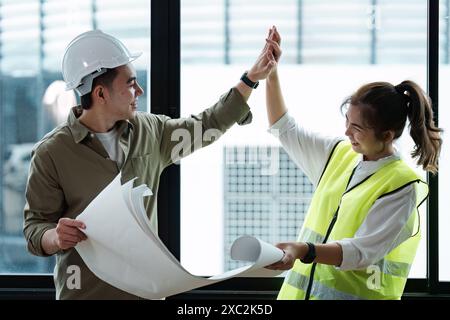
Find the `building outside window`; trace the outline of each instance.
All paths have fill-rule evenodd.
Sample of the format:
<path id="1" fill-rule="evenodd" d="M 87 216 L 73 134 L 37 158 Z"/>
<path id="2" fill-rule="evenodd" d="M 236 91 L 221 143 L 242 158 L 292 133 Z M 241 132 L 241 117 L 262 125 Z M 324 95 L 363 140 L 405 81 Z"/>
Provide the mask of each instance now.
<path id="1" fill-rule="evenodd" d="M 238 81 L 241 74 L 252 65 L 264 45 L 268 30 L 274 24 L 281 33 L 283 54 L 279 68 L 282 89 L 290 114 L 303 126 L 311 130 L 334 136 L 344 136 L 344 119 L 339 108 L 344 99 L 365 83 L 373 81 L 387 81 L 397 84 L 406 79 L 412 79 L 426 89 L 427 21 L 427 0 L 409 1 L 407 5 L 401 0 L 355 1 L 305 0 L 261 1 L 233 0 L 227 1 L 181 0 L 181 116 L 192 114 L 211 104 Z M 181 161 L 181 262 L 193 274 L 212 275 L 243 265 L 229 259 L 229 249 L 234 239 L 245 234 L 253 235 L 271 243 L 296 240 L 313 192 L 312 186 L 304 174 L 287 156 L 276 139 L 267 132 L 268 128 L 265 103 L 265 83 L 252 92 L 249 102 L 253 115 L 253 123 L 248 126 L 234 126 L 216 143 Z M 426 278 L 426 204 L 421 208 L 422 242 L 410 274 L 411 278 Z M 408 163 L 414 163 L 409 155 L 413 144 L 407 133 L 396 143 Z M 263 161 L 274 160 L 276 169 L 268 175 Z M 208 251 L 208 260 L 204 261 L 204 253 Z M 442 23 L 449 22 L 442 16 Z"/>
<path id="2" fill-rule="evenodd" d="M 27 252 L 25 240 L 22 233 L 23 213 L 25 202 L 25 190 L 33 145 L 56 126 L 66 120 L 70 108 L 76 104 L 76 98 L 74 92 L 66 91 L 62 82 L 61 65 L 65 47 L 77 34 L 93 29 L 98 29 L 118 37 L 132 50 L 144 51 L 144 55 L 135 62 L 139 83 L 146 91 L 149 64 L 150 30 L 150 3 L 146 0 L 121 1 L 89 0 L 80 0 L 75 2 L 67 0 L 0 0 L 0 166 L 2 173 L 0 180 L 0 274 L 21 273 L 53 273 L 54 258 L 46 258 L 36 257 Z M 139 110 L 144 111 L 148 110 L 147 98 L 145 94 L 140 100 Z M 134 19 L 121 19 L 124 15 Z"/>

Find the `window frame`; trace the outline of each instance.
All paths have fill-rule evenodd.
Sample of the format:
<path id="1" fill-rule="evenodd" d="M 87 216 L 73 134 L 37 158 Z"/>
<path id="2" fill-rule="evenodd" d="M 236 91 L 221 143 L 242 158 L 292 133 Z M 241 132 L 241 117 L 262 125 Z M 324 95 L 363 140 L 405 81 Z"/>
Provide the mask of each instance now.
<path id="1" fill-rule="evenodd" d="M 428 173 L 427 178 L 430 190 L 429 194 L 427 216 L 427 275 L 425 279 L 408 279 L 404 293 L 404 298 L 412 298 L 450 294 L 450 283 L 439 281 L 439 267 L 438 246 L 439 242 L 438 215 L 438 174 L 434 176 Z M 242 296 L 264 297 L 268 295 L 274 298 L 284 279 L 252 278 L 238 278 L 232 279 L 175 296 L 174 298 L 191 296 L 206 297 L 215 294 L 235 297 Z M 436 125 L 438 122 L 438 103 L 439 41 L 439 1 L 433 0 L 427 0 L 427 91 L 433 102 L 433 108 Z M 166 26 L 158 25 L 169 31 L 169 39 L 177 40 L 178 49 L 180 36 L 180 0 L 169 1 L 172 8 L 169 12 L 170 18 L 165 21 Z M 180 223 L 179 192 L 176 196 L 177 209 L 174 205 L 168 213 L 169 219 L 178 223 L 169 224 L 169 238 L 178 245 L 173 252 L 177 252 L 176 256 L 179 260 L 180 244 Z M 165 88 L 172 88 L 170 95 L 178 97 L 178 109 L 176 113 L 179 117 L 180 109 L 179 99 L 180 95 L 180 81 L 179 77 L 172 82 L 168 81 Z M 180 67 L 180 54 L 169 56 L 169 51 L 162 55 L 162 59 L 175 59 L 171 61 L 163 62 Z M 173 169 L 177 170 L 177 176 L 173 175 L 171 180 L 166 181 L 170 185 L 176 185 L 179 191 L 179 165 Z M 165 202 L 170 202 L 167 193 Z M 169 116 L 173 111 L 167 110 Z M 168 247 L 172 252 L 172 247 Z M 152 93 L 152 102 L 154 97 Z"/>
<path id="2" fill-rule="evenodd" d="M 151 112 L 164 114 L 177 119 L 180 114 L 180 0 L 154 1 L 151 4 L 151 69 L 149 89 L 151 93 Z M 427 175 L 430 188 L 427 215 L 427 277 L 423 279 L 411 279 L 407 282 L 404 295 L 404 299 L 422 299 L 450 296 L 450 282 L 439 282 L 439 266 L 438 189 L 438 176 Z M 172 165 L 161 174 L 158 199 L 159 235 L 176 258 L 180 259 L 180 165 Z M 167 299 L 193 298 L 212 299 L 229 298 L 274 299 L 282 283 L 281 278 L 235 278 L 174 296 Z M 27 274 L 15 275 L 0 275 L 0 299 L 53 299 L 55 295 L 53 276 L 49 274 Z M 439 1 L 427 0 L 428 5 L 427 24 L 427 90 L 433 102 L 433 107 L 436 124 L 438 119 L 439 26 Z"/>

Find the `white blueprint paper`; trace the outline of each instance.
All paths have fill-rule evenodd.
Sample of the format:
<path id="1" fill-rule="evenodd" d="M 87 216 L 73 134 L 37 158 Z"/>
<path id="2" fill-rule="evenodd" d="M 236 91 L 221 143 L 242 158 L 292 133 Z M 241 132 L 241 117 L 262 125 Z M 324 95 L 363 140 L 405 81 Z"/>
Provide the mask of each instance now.
<path id="1" fill-rule="evenodd" d="M 79 243 L 76 248 L 82 258 L 91 271 L 102 280 L 122 290 L 147 299 L 158 299 L 190 290 L 234 277 L 273 276 L 282 273 L 262 268 L 279 260 L 284 256 L 281 250 L 256 238 L 249 236 L 240 237 L 233 244 L 231 250 L 231 257 L 236 260 L 250 261 L 252 264 L 208 278 L 191 275 L 179 262 L 152 231 L 143 204 L 143 197 L 152 195 L 151 191 L 147 186 L 143 185 L 133 188 L 133 180 L 123 185 L 120 184 L 121 175 L 119 174 L 89 205 L 77 218 L 85 223 L 86 229 L 82 231 L 87 235 L 88 239 Z"/>

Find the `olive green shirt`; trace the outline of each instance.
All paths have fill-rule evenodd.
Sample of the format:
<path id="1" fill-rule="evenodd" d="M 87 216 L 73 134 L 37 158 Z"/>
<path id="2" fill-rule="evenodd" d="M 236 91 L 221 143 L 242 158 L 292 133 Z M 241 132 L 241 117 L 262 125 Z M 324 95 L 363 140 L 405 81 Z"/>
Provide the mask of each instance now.
<path id="1" fill-rule="evenodd" d="M 88 205 L 117 175 L 121 170 L 123 183 L 137 176 L 136 185 L 144 183 L 152 190 L 155 196 L 145 198 L 145 207 L 152 226 L 157 232 L 157 196 L 160 175 L 164 168 L 176 161 L 172 155 L 174 149 L 178 155 L 181 147 L 188 147 L 183 156 L 188 154 L 203 140 L 202 146 L 212 143 L 214 139 L 202 139 L 203 133 L 210 129 L 217 129 L 219 133 L 223 133 L 235 123 L 244 124 L 251 122 L 251 113 L 247 104 L 236 88 L 234 88 L 220 97 L 219 101 L 198 115 L 187 118 L 173 119 L 166 116 L 141 112 L 137 112 L 134 118 L 127 121 L 120 121 L 116 124 L 120 133 L 120 145 L 124 151 L 125 159 L 121 168 L 111 159 L 98 138 L 77 120 L 82 112 L 81 106 L 73 108 L 66 123 L 59 126 L 45 136 L 33 149 L 30 169 L 26 191 L 26 203 L 24 211 L 24 234 L 27 241 L 29 251 L 35 255 L 46 256 L 41 245 L 41 238 L 46 231 L 55 227 L 61 217 L 76 218 Z M 137 299 L 137 297 L 120 290 L 99 279 L 87 268 L 75 248 L 57 252 L 54 276 L 57 299 Z M 73 266 L 80 268 L 80 288 L 70 289 L 76 286 Z"/>

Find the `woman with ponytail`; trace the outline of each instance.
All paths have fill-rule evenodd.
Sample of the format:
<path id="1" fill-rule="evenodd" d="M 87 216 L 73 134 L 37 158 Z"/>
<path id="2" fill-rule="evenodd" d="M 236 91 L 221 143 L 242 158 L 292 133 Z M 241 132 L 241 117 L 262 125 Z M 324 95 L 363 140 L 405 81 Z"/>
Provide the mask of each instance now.
<path id="1" fill-rule="evenodd" d="M 267 79 L 266 87 L 267 113 L 272 132 L 276 132 L 285 150 L 308 177 L 316 188 L 306 217 L 297 241 L 276 244 L 285 254 L 282 260 L 268 267 L 272 269 L 289 270 L 279 294 L 278 299 L 400 299 L 420 240 L 420 229 L 418 208 L 428 196 L 428 187 L 418 174 L 404 162 L 393 144 L 402 134 L 407 123 L 409 132 L 415 144 L 412 155 L 423 169 L 434 174 L 438 169 L 438 159 L 442 141 L 440 135 L 441 129 L 435 127 L 430 99 L 418 85 L 411 81 L 404 81 L 397 85 L 384 82 L 375 82 L 364 85 L 343 102 L 341 109 L 346 116 L 345 131 L 346 139 L 324 137 L 304 129 L 289 115 L 282 96 L 278 74 L 275 67 Z M 277 63 L 281 55 L 279 32 L 274 27 L 270 30 L 267 44 L 271 61 Z"/>

